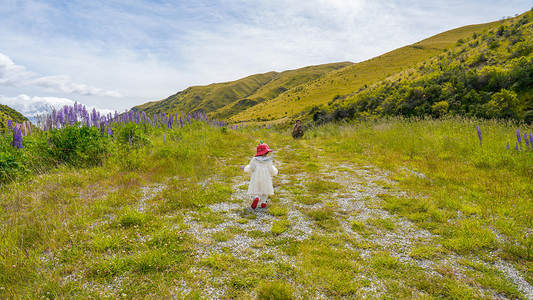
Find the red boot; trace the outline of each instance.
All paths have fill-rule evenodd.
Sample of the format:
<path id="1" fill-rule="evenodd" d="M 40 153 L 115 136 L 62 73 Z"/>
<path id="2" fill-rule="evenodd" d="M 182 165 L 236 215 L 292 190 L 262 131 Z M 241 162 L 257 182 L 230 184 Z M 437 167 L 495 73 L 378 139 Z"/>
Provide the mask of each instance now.
<path id="1" fill-rule="evenodd" d="M 259 199 L 257 196 L 253 201 L 251 205 L 251 208 L 254 209 L 256 208 L 259 201 Z"/>

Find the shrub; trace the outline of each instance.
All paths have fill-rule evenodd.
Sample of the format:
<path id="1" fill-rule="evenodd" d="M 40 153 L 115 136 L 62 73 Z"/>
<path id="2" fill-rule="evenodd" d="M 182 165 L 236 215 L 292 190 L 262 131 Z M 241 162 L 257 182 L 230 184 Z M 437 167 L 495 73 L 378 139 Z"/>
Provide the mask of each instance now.
<path id="1" fill-rule="evenodd" d="M 533 124 L 533 110 L 528 110 L 530 111 L 525 112 L 523 116 L 523 119 L 525 123 L 529 124 Z"/>
<path id="2" fill-rule="evenodd" d="M 64 129 L 55 129 L 48 132 L 48 143 L 49 147 L 47 150 L 49 157 L 57 163 L 65 163 L 77 167 L 86 167 L 98 165 L 102 163 L 107 153 L 107 144 L 105 138 L 101 137 L 98 127 L 76 126 L 67 125 Z"/>
<path id="3" fill-rule="evenodd" d="M 19 157 L 13 153 L 7 152 L 0 152 L 0 183 L 5 183 L 20 177 L 26 174 L 27 172 L 26 168 L 23 163 L 20 157 Z"/>
<path id="4" fill-rule="evenodd" d="M 114 135 L 118 143 L 124 146 L 128 144 L 130 148 L 139 148 L 151 144 L 145 133 L 145 129 L 143 125 L 140 125 L 133 122 L 127 122 L 129 123 L 120 124 L 114 127 L 115 133 Z"/>

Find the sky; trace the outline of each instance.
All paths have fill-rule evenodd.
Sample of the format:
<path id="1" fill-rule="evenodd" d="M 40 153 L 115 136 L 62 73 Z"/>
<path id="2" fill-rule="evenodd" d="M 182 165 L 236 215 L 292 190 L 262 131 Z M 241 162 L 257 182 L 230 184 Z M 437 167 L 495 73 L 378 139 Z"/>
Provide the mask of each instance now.
<path id="1" fill-rule="evenodd" d="M 8 105 L 30 118 L 75 102 L 104 112 L 123 112 L 134 106 L 151 101 L 164 99 L 190 86 L 232 81 L 254 74 L 295 69 L 307 66 L 344 61 L 359 62 L 457 27 L 494 21 L 520 14 L 532 9 L 531 0 L 512 0 L 508 1 L 476 0 L 274 0 L 249 1 L 245 0 L 90 0 L 0 0 L 0 104 Z"/>

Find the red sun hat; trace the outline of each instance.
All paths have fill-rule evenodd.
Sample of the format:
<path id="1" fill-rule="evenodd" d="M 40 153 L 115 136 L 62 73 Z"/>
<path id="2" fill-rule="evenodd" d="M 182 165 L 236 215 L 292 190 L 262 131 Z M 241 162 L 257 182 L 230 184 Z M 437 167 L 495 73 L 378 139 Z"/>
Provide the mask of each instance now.
<path id="1" fill-rule="evenodd" d="M 263 143 L 262 143 L 257 146 L 257 152 L 255 156 L 260 156 L 265 154 L 269 152 L 272 152 L 273 150 L 269 148 L 267 144 Z"/>

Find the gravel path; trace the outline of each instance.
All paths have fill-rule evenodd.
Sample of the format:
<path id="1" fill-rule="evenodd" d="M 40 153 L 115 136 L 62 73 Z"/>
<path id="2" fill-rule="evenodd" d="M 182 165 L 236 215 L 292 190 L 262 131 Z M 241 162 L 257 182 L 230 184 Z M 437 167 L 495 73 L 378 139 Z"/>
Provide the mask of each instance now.
<path id="1" fill-rule="evenodd" d="M 275 263 L 284 262 L 298 269 L 298 263 L 294 258 L 283 253 L 278 246 L 267 243 L 267 239 L 272 237 L 271 230 L 273 223 L 283 218 L 289 221 L 289 227 L 276 237 L 304 241 L 314 234 L 330 234 L 316 224 L 305 212 L 329 205 L 335 207 L 335 215 L 340 223 L 341 233 L 351 235 L 374 246 L 367 249 L 356 249 L 362 258 L 370 258 L 378 251 L 385 251 L 403 264 L 419 267 L 430 276 L 442 276 L 438 270 L 445 266 L 458 277 L 468 277 L 470 269 L 460 262 L 465 259 L 474 261 L 488 268 L 495 268 L 507 278 L 522 294 L 525 299 L 533 299 L 533 288 L 511 264 L 496 258 L 491 264 L 473 257 L 461 256 L 447 252 L 440 253 L 436 259 L 413 258 L 411 252 L 413 248 L 422 245 L 438 245 L 439 237 L 405 219 L 390 213 L 382 207 L 382 195 L 401 197 L 405 195 L 391 179 L 387 172 L 368 165 L 364 166 L 349 164 L 328 164 L 321 166 L 319 176 L 337 184 L 340 188 L 317 195 L 321 200 L 313 204 L 304 204 L 295 200 L 294 187 L 304 191 L 305 195 L 309 193 L 306 189 L 307 178 L 313 177 L 305 172 L 284 173 L 286 166 L 274 157 L 275 163 L 281 172 L 275 179 L 275 202 L 270 204 L 287 209 L 282 217 L 271 213 L 268 208 L 251 210 L 250 206 L 251 199 L 245 194 L 249 178 L 245 173 L 235 178 L 233 184 L 233 193 L 227 201 L 214 204 L 209 206 L 210 211 L 223 216 L 224 221 L 212 226 L 204 227 L 193 214 L 185 215 L 185 222 L 189 227 L 188 232 L 198 239 L 197 251 L 199 260 L 229 250 L 236 259 L 253 261 L 268 254 Z M 373 298 L 386 296 L 386 283 L 361 273 L 361 278 L 371 280 L 370 285 L 361 289 L 359 297 L 364 298 Z M 206 284 L 205 297 L 213 299 L 223 298 L 224 291 L 210 286 L 218 286 L 229 279 L 223 276 L 210 279 Z M 362 233 L 353 229 L 353 223 L 367 224 L 373 220 L 387 224 L 391 224 L 390 228 L 373 226 L 370 233 Z M 477 293 L 491 299 L 507 299 L 502 295 L 477 286 Z M 222 239 L 215 236 L 229 230 L 235 232 Z M 324 154 L 320 154 L 319 161 L 328 161 Z M 412 176 L 424 177 L 424 174 L 412 172 Z M 250 232 L 256 232 L 258 237 L 250 238 Z M 328 298 L 318 292 L 316 298 Z M 292 150 L 287 147 L 279 152 Z M 144 209 L 142 202 L 139 208 Z"/>

